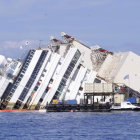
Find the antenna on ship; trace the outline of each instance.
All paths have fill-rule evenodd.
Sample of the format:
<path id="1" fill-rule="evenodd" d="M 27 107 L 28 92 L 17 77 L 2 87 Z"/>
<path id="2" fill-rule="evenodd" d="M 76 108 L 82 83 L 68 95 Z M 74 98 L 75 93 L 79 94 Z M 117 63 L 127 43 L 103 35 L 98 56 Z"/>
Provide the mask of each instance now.
<path id="1" fill-rule="evenodd" d="M 42 41 L 45 41 L 43 40 L 39 40 L 39 48 L 41 48 L 41 45 Z"/>

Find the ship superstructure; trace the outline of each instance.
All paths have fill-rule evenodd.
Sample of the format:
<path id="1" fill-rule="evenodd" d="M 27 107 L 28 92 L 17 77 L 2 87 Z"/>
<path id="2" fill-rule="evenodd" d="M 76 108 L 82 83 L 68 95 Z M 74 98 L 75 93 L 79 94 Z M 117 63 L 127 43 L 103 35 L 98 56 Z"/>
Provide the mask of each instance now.
<path id="1" fill-rule="evenodd" d="M 122 83 L 129 87 L 133 95 L 136 90 L 139 97 L 139 84 L 133 84 L 133 81 L 139 81 L 139 66 L 136 66 L 138 60 L 140 60 L 140 57 L 131 52 L 121 53 L 113 53 L 101 48 L 97 45 L 90 48 L 83 44 L 73 37 L 66 34 L 62 31 L 61 35 L 64 41 L 60 41 L 52 36 L 50 38 L 51 44 L 46 48 L 31 49 L 26 56 L 22 62 L 19 58 L 18 60 L 13 60 L 9 58 L 6 60 L 4 56 L 0 56 L 0 96 L 1 98 L 0 109 L 21 109 L 25 108 L 32 109 L 38 108 L 40 106 L 44 106 L 55 103 L 55 101 L 60 102 L 64 102 L 68 100 L 76 100 L 78 104 L 82 104 L 84 100 L 85 86 L 86 83 L 117 83 Z M 132 80 L 129 84 L 128 81 L 123 79 L 128 73 L 132 77 L 128 80 Z M 130 61 L 133 67 L 137 67 L 135 71 L 129 67 Z M 97 101 L 103 98 L 99 96 L 93 99 Z M 88 98 L 90 104 L 92 99 Z M 109 96 L 106 100 L 110 100 Z"/>

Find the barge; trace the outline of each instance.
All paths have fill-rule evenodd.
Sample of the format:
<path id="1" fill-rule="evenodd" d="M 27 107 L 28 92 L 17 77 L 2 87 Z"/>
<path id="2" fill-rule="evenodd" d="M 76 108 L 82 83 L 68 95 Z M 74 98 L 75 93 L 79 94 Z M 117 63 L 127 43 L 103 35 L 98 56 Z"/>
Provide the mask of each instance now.
<path id="1" fill-rule="evenodd" d="M 47 112 L 110 112 L 110 107 L 106 106 L 102 107 L 104 106 L 100 106 L 88 105 L 51 105 L 47 107 L 46 108 Z"/>

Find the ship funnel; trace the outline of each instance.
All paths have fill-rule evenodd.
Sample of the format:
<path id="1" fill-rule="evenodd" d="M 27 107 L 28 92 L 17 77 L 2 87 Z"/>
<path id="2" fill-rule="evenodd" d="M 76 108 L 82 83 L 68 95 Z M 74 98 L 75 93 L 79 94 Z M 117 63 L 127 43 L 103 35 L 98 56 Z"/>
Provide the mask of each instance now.
<path id="1" fill-rule="evenodd" d="M 50 36 L 50 37 L 51 42 L 54 38 L 53 36 Z"/>
<path id="2" fill-rule="evenodd" d="M 62 32 L 61 31 L 61 35 L 62 37 L 66 35 L 66 33 Z"/>

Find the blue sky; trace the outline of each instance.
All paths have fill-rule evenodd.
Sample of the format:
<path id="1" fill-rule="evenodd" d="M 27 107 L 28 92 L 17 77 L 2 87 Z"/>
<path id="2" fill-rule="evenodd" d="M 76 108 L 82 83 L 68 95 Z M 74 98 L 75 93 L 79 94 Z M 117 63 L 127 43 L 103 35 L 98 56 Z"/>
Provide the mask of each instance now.
<path id="1" fill-rule="evenodd" d="M 139 55 L 140 55 L 140 17 L 140 0 L 0 0 L 0 54 L 8 57 L 15 58 L 19 57 L 22 53 L 20 49 L 19 50 L 20 44 L 24 46 L 26 41 L 30 42 L 26 49 L 37 48 L 39 44 L 39 40 L 43 40 L 41 45 L 46 45 L 49 41 L 49 37 L 53 36 L 58 39 L 62 40 L 60 34 L 61 32 L 65 32 L 70 35 L 74 37 L 83 43 L 90 47 L 91 46 L 98 45 L 103 48 L 113 52 L 118 52 L 131 51 Z"/>

